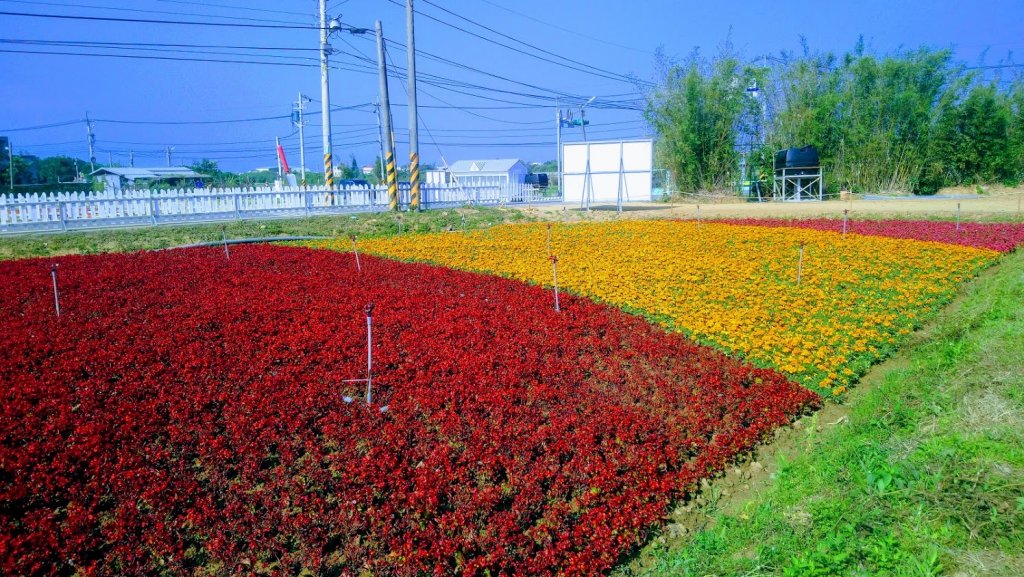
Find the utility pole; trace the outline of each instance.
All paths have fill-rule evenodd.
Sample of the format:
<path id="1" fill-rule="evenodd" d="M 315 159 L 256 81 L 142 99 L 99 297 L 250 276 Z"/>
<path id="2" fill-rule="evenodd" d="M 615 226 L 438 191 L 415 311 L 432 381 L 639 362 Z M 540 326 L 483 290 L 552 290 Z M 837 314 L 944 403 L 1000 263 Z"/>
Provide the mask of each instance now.
<path id="1" fill-rule="evenodd" d="M 558 186 L 559 194 L 562 194 L 562 155 L 561 138 L 562 116 L 562 112 L 559 106 L 558 100 L 556 97 L 556 163 L 558 182 Z"/>
<path id="2" fill-rule="evenodd" d="M 323 150 L 325 177 L 325 183 L 328 190 L 332 190 L 334 185 L 330 109 L 329 78 L 328 58 L 331 48 L 328 42 L 329 35 L 326 0 L 319 0 L 320 32 L 320 47 L 322 126 Z"/>
<path id="3" fill-rule="evenodd" d="M 112 156 L 112 152 L 108 151 L 108 166 L 113 166 Z"/>
<path id="4" fill-rule="evenodd" d="M 13 160 L 13 146 L 12 142 L 8 138 L 7 144 L 9 159 L 9 164 L 10 190 L 13 194 L 14 190 L 14 178 L 15 168 Z"/>
<path id="5" fill-rule="evenodd" d="M 378 146 L 380 150 L 380 177 L 382 182 L 386 181 L 385 159 L 386 157 L 382 129 L 382 122 L 381 105 L 378 98 L 378 101 L 374 103 L 375 108 L 378 132 Z"/>
<path id="6" fill-rule="evenodd" d="M 95 136 L 93 132 L 93 125 L 89 117 L 87 111 L 86 118 L 88 141 L 88 146 L 91 172 L 95 172 L 95 155 L 94 150 L 95 140 Z"/>
<path id="7" fill-rule="evenodd" d="M 304 104 L 311 100 L 300 92 L 297 104 L 297 125 L 299 133 L 300 146 L 301 183 L 304 188 L 306 185 L 305 153 L 304 144 L 304 118 L 303 120 Z"/>
<path id="8" fill-rule="evenodd" d="M 173 147 L 168 146 L 167 148 L 166 146 L 166 157 L 167 167 L 171 167 L 172 165 L 172 153 Z"/>
<path id="9" fill-rule="evenodd" d="M 377 38 L 379 69 L 380 86 L 382 109 L 384 138 L 386 149 L 386 157 L 384 161 L 387 177 L 389 209 L 397 211 L 399 209 L 396 168 L 394 158 L 394 149 L 393 130 L 391 119 L 385 58 L 385 47 L 381 21 L 377 20 L 375 26 Z"/>
<path id="10" fill-rule="evenodd" d="M 129 157 L 129 161 L 130 167 L 134 168 L 134 151 L 133 148 L 130 152 Z"/>
<path id="11" fill-rule="evenodd" d="M 416 63 L 413 0 L 407 0 L 407 45 L 408 67 L 408 99 L 410 147 L 410 181 L 411 187 L 409 211 L 418 211 L 420 207 L 420 178 L 418 144 L 418 120 L 416 74 Z"/>

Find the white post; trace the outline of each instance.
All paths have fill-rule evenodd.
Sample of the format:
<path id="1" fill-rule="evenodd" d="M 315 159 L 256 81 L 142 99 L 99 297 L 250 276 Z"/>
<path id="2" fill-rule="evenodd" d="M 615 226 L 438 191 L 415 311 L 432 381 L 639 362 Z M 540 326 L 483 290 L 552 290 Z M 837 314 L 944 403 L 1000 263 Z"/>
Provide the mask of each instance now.
<path id="1" fill-rule="evenodd" d="M 355 261 L 357 265 L 357 271 L 361 273 L 361 267 L 358 250 L 357 245 L 357 239 L 355 235 L 351 235 L 350 238 L 352 241 L 355 258 Z"/>
<path id="2" fill-rule="evenodd" d="M 366 305 L 365 309 L 367 325 L 367 385 L 366 402 L 369 406 L 372 401 L 372 363 L 372 317 L 374 305 L 371 303 Z"/>
<path id="3" fill-rule="evenodd" d="M 51 274 L 52 278 L 54 295 L 56 316 L 60 318 L 60 311 L 59 296 L 57 280 L 57 272 L 58 264 L 53 264 L 51 268 Z"/>
<path id="4" fill-rule="evenodd" d="M 557 278 L 557 267 L 558 257 L 552 254 L 550 258 L 553 265 L 554 290 L 555 304 L 555 308 L 556 312 L 560 312 L 559 293 Z"/>
<path id="5" fill-rule="evenodd" d="M 844 209 L 843 226 L 843 238 L 845 239 L 847 231 L 848 214 L 849 210 L 848 209 Z"/>

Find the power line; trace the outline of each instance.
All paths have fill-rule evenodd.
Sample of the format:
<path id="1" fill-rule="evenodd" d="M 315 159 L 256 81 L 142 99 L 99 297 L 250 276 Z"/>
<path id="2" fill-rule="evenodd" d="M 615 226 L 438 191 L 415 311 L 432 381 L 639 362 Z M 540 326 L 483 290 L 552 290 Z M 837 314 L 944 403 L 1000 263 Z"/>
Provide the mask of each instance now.
<path id="1" fill-rule="evenodd" d="M 109 6 L 69 3 L 59 3 L 34 0 L 0 0 L 2 2 L 36 5 L 55 6 L 63 8 L 83 8 L 93 10 L 105 10 L 119 12 L 127 12 L 147 14 L 182 16 L 192 16 L 240 21 L 269 23 L 302 24 L 294 22 L 283 22 L 272 20 L 242 17 L 190 12 L 177 12 L 128 8 L 116 6 Z"/>
<path id="2" fill-rule="evenodd" d="M 598 37 L 588 35 L 571 29 L 556 25 L 539 19 L 524 13 L 516 11 L 489 0 L 479 0 L 485 3 L 507 12 L 517 15 L 521 17 L 540 24 L 606 45 L 633 51 L 649 55 L 654 55 L 653 52 L 615 43 Z"/>
<path id="3" fill-rule="evenodd" d="M 22 50 L 0 49 L 0 53 L 47 55 L 114 58 L 125 59 L 157 60 L 179 62 L 206 62 L 213 63 L 246 64 L 301 67 L 309 67 L 314 65 L 295 62 L 273 62 L 246 60 L 234 60 L 199 58 L 122 54 L 105 54 L 58 51 Z"/>
<path id="4" fill-rule="evenodd" d="M 184 5 L 196 5 L 204 7 L 224 8 L 234 10 L 288 15 L 295 16 L 304 16 L 304 14 L 296 12 L 256 8 L 218 3 L 208 2 L 201 2 L 181 0 L 156 0 L 160 2 Z"/>
<path id="5" fill-rule="evenodd" d="M 421 0 L 425 3 L 450 15 L 477 26 L 492 33 L 521 44 L 539 52 L 600 72 L 620 77 L 627 80 L 632 83 L 639 82 L 638 80 L 615 72 L 604 69 L 579 61 L 568 58 L 564 56 L 525 42 L 519 39 L 501 32 L 491 27 L 485 25 L 447 9 L 429 0 Z"/>
<path id="6" fill-rule="evenodd" d="M 549 54 L 561 60 L 554 60 L 520 49 L 468 30 L 417 10 L 416 12 L 429 19 L 477 38 L 527 56 L 579 72 L 622 82 L 652 84 L 650 83 L 592 66 L 534 46 L 489 27 L 457 14 L 426 0 L 422 1 L 458 18 L 480 27 L 492 33 L 503 37 L 542 53 Z M 586 70 L 564 63 L 570 62 L 591 70 Z M 403 6 L 398 0 L 387 0 L 392 4 Z"/>
<path id="7" fill-rule="evenodd" d="M 67 126 L 84 122 L 81 120 L 70 120 L 61 122 L 43 125 L 34 126 L 17 128 L 4 129 L 0 131 L 6 133 L 13 132 L 30 131 L 47 129 Z"/>
<path id="8" fill-rule="evenodd" d="M 140 23 L 170 25 L 188 25 L 212 27 L 224 27 L 270 29 L 286 29 L 319 30 L 319 26 L 286 24 L 256 24 L 221 22 L 207 22 L 127 18 L 89 16 L 75 15 L 46 14 L 0 11 L 0 15 L 22 17 L 48 19 L 99 21 L 125 23 Z"/>
<path id="9" fill-rule="evenodd" d="M 174 48 L 200 48 L 223 49 L 265 51 L 284 51 L 319 52 L 319 48 L 272 46 L 227 45 L 223 44 L 189 44 L 167 43 L 122 42 L 79 40 L 49 40 L 27 39 L 5 39 L 0 39 L 1 43 L 48 45 L 92 47 L 128 47 L 132 48 L 139 47 Z"/>

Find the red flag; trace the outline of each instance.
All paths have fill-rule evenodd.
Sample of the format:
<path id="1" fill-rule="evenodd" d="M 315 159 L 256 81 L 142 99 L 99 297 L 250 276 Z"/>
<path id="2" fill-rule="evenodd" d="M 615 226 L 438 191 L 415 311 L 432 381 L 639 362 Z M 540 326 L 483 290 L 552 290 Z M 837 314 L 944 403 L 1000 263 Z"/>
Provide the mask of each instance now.
<path id="1" fill-rule="evenodd" d="M 290 170 L 282 145 L 277 145 L 277 151 L 283 167 L 283 174 L 290 174 Z"/>

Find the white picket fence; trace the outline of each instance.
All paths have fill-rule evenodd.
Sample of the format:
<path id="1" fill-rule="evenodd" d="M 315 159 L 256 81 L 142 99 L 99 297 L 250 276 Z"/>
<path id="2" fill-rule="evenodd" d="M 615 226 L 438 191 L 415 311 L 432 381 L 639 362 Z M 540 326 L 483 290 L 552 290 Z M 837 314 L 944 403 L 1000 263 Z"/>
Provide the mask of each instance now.
<path id="1" fill-rule="evenodd" d="M 387 188 L 349 186 L 331 191 L 324 189 L 303 189 L 299 187 L 243 189 L 126 190 L 99 192 L 71 192 L 19 195 L 0 195 L 0 233 L 80 230 L 174 223 L 296 217 L 319 215 L 383 211 L 388 209 Z M 490 205 L 532 203 L 559 201 L 560 197 L 541 196 L 529 185 L 502 185 L 497 183 L 487 186 L 421 186 L 421 205 L 425 209 L 459 206 L 467 204 Z M 409 203 L 409 186 L 404 183 L 399 190 L 400 207 L 407 208 Z"/>

